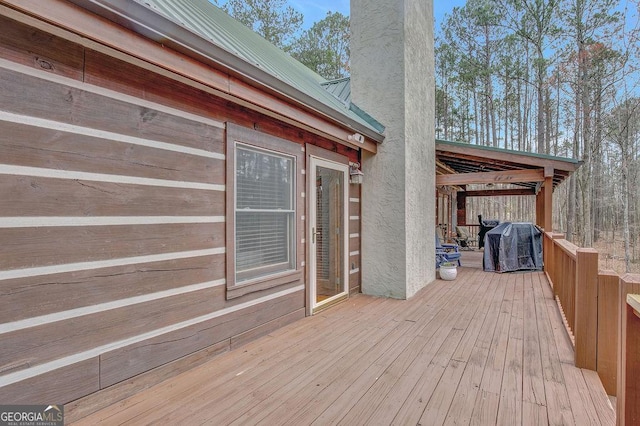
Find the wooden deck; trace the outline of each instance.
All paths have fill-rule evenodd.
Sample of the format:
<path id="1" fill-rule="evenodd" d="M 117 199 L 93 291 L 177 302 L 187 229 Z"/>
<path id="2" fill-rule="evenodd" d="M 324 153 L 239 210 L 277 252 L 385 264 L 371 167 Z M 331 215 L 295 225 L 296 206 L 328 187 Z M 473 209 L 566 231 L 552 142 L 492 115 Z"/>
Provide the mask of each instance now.
<path id="1" fill-rule="evenodd" d="M 615 414 L 595 372 L 573 367 L 573 351 L 545 277 L 542 273 L 494 274 L 473 267 L 479 259 L 478 252 L 466 252 L 457 280 L 450 282 L 438 280 L 408 301 L 390 300 L 359 295 L 316 316 L 303 319 L 81 420 L 78 424 L 221 424 L 356 425 L 363 424 L 434 425 L 447 424 L 560 425 L 615 424 Z"/>

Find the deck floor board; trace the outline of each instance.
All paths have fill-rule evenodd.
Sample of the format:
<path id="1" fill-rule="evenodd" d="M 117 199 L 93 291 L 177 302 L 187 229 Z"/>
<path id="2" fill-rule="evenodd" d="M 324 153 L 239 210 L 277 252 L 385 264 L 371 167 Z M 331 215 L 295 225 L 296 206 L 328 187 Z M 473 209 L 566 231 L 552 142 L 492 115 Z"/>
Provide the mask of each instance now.
<path id="1" fill-rule="evenodd" d="M 615 414 L 596 374 L 573 366 L 573 351 L 544 274 L 538 272 L 510 274 L 484 273 L 464 258 L 456 281 L 436 280 L 408 301 L 391 300 L 358 295 L 315 316 L 298 321 L 95 413 L 77 422 L 81 425 L 109 424 L 262 424 L 267 425 L 386 424 L 476 424 L 480 425 L 615 424 Z"/>

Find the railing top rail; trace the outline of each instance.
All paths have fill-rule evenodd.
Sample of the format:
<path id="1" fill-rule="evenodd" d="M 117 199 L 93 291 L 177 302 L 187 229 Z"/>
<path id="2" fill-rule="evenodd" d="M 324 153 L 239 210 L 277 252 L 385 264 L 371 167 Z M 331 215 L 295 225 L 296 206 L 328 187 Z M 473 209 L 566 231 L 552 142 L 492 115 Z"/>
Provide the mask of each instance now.
<path id="1" fill-rule="evenodd" d="M 629 304 L 635 311 L 640 313 L 640 295 L 638 294 L 628 294 L 627 297 L 627 304 Z"/>
<path id="2" fill-rule="evenodd" d="M 555 244 L 559 247 L 569 256 L 574 260 L 576 259 L 576 254 L 579 247 L 572 243 L 564 239 L 554 239 L 553 242 Z"/>

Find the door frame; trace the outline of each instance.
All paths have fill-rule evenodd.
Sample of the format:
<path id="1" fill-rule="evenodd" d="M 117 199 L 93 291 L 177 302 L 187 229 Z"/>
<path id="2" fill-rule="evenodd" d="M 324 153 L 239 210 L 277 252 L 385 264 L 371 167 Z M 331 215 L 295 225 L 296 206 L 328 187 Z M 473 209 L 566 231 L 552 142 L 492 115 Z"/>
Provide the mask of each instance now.
<path id="1" fill-rule="evenodd" d="M 312 145 L 307 144 L 307 165 L 306 169 L 307 181 L 307 200 L 306 207 L 307 211 L 306 242 L 307 262 L 306 311 L 307 315 L 312 315 L 330 306 L 339 301 L 349 297 L 349 175 L 349 161 L 347 157 Z M 315 289 L 316 275 L 316 248 L 311 229 L 315 227 L 316 206 L 315 179 L 315 167 L 318 165 L 343 172 L 344 181 L 342 199 L 343 197 L 343 221 L 341 233 L 343 238 L 342 245 L 342 255 L 343 269 L 341 278 L 344 291 L 337 295 L 331 297 L 319 304 L 316 303 L 316 293 Z"/>

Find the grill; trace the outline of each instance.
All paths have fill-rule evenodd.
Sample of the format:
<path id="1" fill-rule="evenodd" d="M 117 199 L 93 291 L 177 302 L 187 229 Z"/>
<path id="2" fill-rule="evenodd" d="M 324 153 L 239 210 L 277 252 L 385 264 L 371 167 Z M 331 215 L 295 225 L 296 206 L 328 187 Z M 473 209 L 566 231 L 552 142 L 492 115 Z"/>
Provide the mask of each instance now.
<path id="1" fill-rule="evenodd" d="M 478 248 L 484 248 L 484 242 L 485 234 L 500 224 L 500 221 L 495 219 L 482 219 L 482 215 L 478 215 L 478 217 L 480 228 L 478 235 Z"/>

